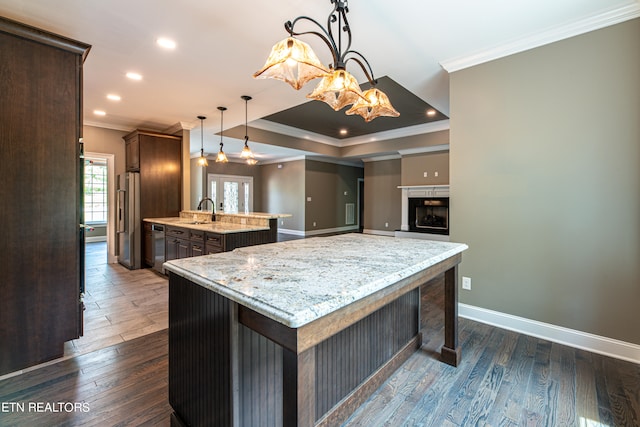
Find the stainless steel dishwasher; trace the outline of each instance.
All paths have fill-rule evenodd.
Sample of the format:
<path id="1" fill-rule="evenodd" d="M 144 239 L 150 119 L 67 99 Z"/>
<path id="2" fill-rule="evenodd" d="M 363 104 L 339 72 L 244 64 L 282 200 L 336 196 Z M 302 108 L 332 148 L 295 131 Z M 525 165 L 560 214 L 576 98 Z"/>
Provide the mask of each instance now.
<path id="1" fill-rule="evenodd" d="M 153 268 L 154 270 L 162 274 L 165 274 L 163 264 L 165 261 L 165 230 L 164 225 L 158 224 L 152 224 L 153 259 L 154 261 Z"/>

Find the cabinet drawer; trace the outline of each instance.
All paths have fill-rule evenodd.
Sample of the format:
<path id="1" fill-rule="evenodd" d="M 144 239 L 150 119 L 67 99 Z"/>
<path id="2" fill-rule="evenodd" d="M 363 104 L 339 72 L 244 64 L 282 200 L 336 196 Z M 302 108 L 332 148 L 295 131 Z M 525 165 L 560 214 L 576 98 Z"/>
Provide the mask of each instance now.
<path id="1" fill-rule="evenodd" d="M 224 235 L 216 233 L 206 233 L 206 245 L 209 249 L 209 247 L 215 248 L 214 247 L 220 248 L 222 251 L 224 248 Z"/>
<path id="2" fill-rule="evenodd" d="M 219 253 L 223 252 L 221 247 L 214 245 L 208 245 L 207 243 L 206 248 L 206 255 Z"/>
<path id="3" fill-rule="evenodd" d="M 165 235 L 168 237 L 175 237 L 185 239 L 189 239 L 189 230 L 184 228 L 175 227 L 171 227 L 167 226 L 165 230 Z"/>
<path id="4" fill-rule="evenodd" d="M 195 241 L 204 243 L 205 237 L 205 233 L 204 231 L 196 230 L 191 230 L 190 228 L 189 233 L 189 238 L 191 241 Z"/>

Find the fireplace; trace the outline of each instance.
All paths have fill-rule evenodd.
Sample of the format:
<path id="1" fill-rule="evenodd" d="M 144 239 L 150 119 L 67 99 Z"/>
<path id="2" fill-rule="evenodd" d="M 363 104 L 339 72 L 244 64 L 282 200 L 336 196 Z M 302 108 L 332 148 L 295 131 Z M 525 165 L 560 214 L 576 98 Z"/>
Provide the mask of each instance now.
<path id="1" fill-rule="evenodd" d="M 449 235 L 449 197 L 410 197 L 408 200 L 408 219 L 409 231 L 436 234 Z"/>

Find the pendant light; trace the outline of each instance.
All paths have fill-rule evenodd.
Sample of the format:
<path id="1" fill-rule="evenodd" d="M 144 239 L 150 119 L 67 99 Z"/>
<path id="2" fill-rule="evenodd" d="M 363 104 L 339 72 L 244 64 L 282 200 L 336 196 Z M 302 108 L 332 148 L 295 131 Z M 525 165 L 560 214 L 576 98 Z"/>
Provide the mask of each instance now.
<path id="1" fill-rule="evenodd" d="M 204 136 L 203 129 L 203 121 L 207 118 L 204 116 L 197 116 L 198 120 L 199 118 L 201 122 L 201 153 L 200 157 L 197 162 L 199 166 L 206 167 L 208 166 L 208 162 L 206 157 L 204 156 L 203 147 L 203 134 Z"/>
<path id="2" fill-rule="evenodd" d="M 250 162 L 254 160 L 254 156 L 251 150 L 248 145 L 248 139 L 249 141 L 248 132 L 248 101 L 252 99 L 252 97 L 246 95 L 240 96 L 245 102 L 245 129 L 244 146 L 240 155 L 240 157 L 246 160 L 248 164 L 253 165 L 257 163 L 257 161 Z"/>
<path id="3" fill-rule="evenodd" d="M 218 163 L 227 163 L 228 159 L 226 155 L 223 150 L 223 114 L 226 109 L 228 108 L 220 106 L 219 105 L 218 109 L 221 113 L 221 124 L 220 129 L 221 127 L 220 136 L 220 148 L 215 161 Z"/>
<path id="4" fill-rule="evenodd" d="M 285 30 L 289 33 L 287 38 L 275 44 L 263 68 L 255 73 L 252 77 L 261 79 L 270 78 L 284 81 L 297 90 L 310 80 L 321 78 L 320 82 L 307 98 L 322 101 L 337 111 L 349 105 L 354 106 L 345 113 L 352 115 L 360 115 L 368 122 L 380 116 L 398 117 L 399 113 L 391 104 L 386 94 L 374 87 L 378 83 L 368 61 L 362 54 L 351 48 L 352 32 L 347 16 L 349 11 L 348 0 L 330 0 L 333 8 L 328 17 L 326 28 L 313 18 L 306 16 L 301 16 L 285 23 Z M 322 64 L 310 46 L 295 37 L 310 35 L 320 38 L 329 49 L 333 61 L 327 68 Z M 356 79 L 345 69 L 349 60 L 358 65 L 373 88 L 363 93 Z M 299 31 L 295 29 L 297 23 L 313 26 L 317 29 Z"/>

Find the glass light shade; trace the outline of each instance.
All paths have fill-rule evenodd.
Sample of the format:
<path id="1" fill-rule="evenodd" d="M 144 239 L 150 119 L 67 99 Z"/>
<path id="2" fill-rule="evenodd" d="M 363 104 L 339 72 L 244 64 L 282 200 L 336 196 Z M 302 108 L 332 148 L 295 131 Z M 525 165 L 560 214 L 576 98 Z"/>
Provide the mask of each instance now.
<path id="1" fill-rule="evenodd" d="M 251 150 L 248 146 L 246 141 L 245 140 L 245 144 L 240 155 L 240 157 L 244 159 L 248 159 L 253 158 L 253 154 Z"/>
<path id="2" fill-rule="evenodd" d="M 270 54 L 262 69 L 253 74 L 253 78 L 272 78 L 284 81 L 297 90 L 310 80 L 323 76 L 329 72 L 321 63 L 316 55 L 308 44 L 292 37 L 288 37 L 274 45 Z"/>
<path id="3" fill-rule="evenodd" d="M 363 93 L 363 97 L 358 100 L 350 109 L 346 111 L 346 114 L 351 115 L 356 114 L 362 116 L 367 123 L 378 117 L 383 116 L 397 117 L 401 114 L 393 107 L 385 93 L 375 88 L 371 88 Z"/>
<path id="4" fill-rule="evenodd" d="M 208 166 L 208 162 L 206 157 L 204 156 L 203 151 L 202 149 L 201 151 L 201 155 L 198 159 L 197 164 L 204 167 Z"/>
<path id="5" fill-rule="evenodd" d="M 221 146 L 215 161 L 219 163 L 227 163 L 228 161 L 228 159 L 226 155 L 223 151 Z"/>
<path id="6" fill-rule="evenodd" d="M 346 70 L 338 69 L 327 75 L 322 79 L 313 92 L 306 96 L 308 98 L 323 101 L 337 111 L 348 105 L 353 104 L 364 97 L 356 79 L 349 73 Z"/>

